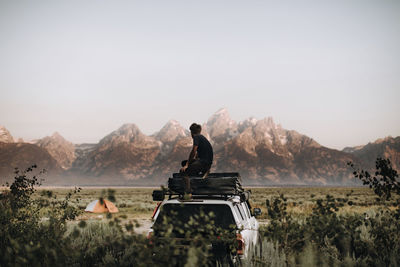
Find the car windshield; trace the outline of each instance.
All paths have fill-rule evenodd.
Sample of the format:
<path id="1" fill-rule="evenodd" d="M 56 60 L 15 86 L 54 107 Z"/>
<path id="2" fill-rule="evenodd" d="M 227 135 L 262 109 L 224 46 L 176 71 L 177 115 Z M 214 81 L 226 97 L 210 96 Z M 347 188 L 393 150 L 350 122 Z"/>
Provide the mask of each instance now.
<path id="1" fill-rule="evenodd" d="M 233 225 L 236 225 L 235 221 L 233 217 L 231 209 L 228 205 L 222 204 L 166 204 L 161 207 L 160 213 L 155 222 L 155 226 L 162 224 L 165 218 L 172 220 L 172 223 L 179 221 L 180 224 L 185 224 L 189 222 L 190 218 L 192 218 L 195 220 L 201 220 L 201 215 L 206 215 L 210 217 L 213 222 L 213 225 L 220 228 L 227 229 Z"/>

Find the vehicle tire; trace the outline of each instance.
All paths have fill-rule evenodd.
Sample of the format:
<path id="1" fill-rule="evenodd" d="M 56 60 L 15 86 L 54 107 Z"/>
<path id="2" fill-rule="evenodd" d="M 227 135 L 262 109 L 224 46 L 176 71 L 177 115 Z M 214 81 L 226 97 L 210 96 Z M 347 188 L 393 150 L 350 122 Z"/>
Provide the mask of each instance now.
<path id="1" fill-rule="evenodd" d="M 224 267 L 228 266 L 227 262 L 222 259 L 216 259 L 215 263 L 215 267 Z"/>
<path id="2" fill-rule="evenodd" d="M 219 267 L 242 267 L 243 265 L 238 255 L 229 255 L 227 254 L 222 257 L 217 258 L 216 257 L 214 266 Z"/>
<path id="3" fill-rule="evenodd" d="M 215 266 L 218 267 L 231 267 L 236 265 L 233 265 L 233 262 L 231 258 L 231 257 L 226 254 L 222 257 L 220 257 L 216 258 L 215 262 Z"/>
<path id="4" fill-rule="evenodd" d="M 257 266 L 257 262 L 259 262 L 262 258 L 262 242 L 261 237 L 262 236 L 258 235 L 257 242 L 255 246 L 254 244 L 251 250 L 250 259 L 251 264 L 252 262 L 252 266 Z"/>
<path id="5" fill-rule="evenodd" d="M 261 258 L 262 256 L 262 251 L 263 253 L 262 246 L 262 239 L 260 234 L 258 234 L 258 238 L 257 243 L 255 249 L 256 255 L 254 255 Z"/>
<path id="6" fill-rule="evenodd" d="M 230 264 L 227 266 L 234 267 L 239 267 L 243 266 L 240 258 L 238 255 L 230 255 L 228 263 Z"/>

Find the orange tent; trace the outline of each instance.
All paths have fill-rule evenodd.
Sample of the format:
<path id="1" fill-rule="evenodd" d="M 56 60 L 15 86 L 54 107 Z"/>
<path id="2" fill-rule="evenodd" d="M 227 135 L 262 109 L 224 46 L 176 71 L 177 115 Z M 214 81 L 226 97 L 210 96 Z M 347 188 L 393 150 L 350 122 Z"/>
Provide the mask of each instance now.
<path id="1" fill-rule="evenodd" d="M 102 200 L 103 204 L 100 203 L 102 202 L 98 199 L 99 200 L 95 200 L 88 204 L 85 210 L 86 212 L 101 213 L 108 212 L 112 213 L 116 213 L 118 212 L 118 208 L 111 202 L 105 199 Z"/>

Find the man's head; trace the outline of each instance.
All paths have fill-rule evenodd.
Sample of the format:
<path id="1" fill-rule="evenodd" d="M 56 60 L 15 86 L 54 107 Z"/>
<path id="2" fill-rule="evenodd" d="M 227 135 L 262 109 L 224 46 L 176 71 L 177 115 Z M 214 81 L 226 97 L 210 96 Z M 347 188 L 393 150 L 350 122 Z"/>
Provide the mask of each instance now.
<path id="1" fill-rule="evenodd" d="M 194 135 L 197 135 L 201 133 L 201 125 L 194 123 L 190 126 L 189 130 L 190 129 L 192 137 Z"/>

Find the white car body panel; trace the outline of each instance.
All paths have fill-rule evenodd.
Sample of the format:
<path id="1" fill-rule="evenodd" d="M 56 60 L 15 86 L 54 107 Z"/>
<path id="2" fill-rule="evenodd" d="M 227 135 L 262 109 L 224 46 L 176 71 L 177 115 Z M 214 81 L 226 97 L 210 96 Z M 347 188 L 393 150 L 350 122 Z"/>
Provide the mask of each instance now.
<path id="1" fill-rule="evenodd" d="M 245 243 L 244 252 L 241 258 L 247 258 L 249 254 L 249 250 L 251 246 L 256 246 L 259 238 L 258 230 L 259 228 L 259 224 L 255 217 L 251 215 L 249 208 L 246 202 L 241 202 L 239 196 L 233 196 L 233 197 L 226 199 L 227 200 L 218 198 L 214 199 L 206 198 L 208 199 L 203 199 L 183 200 L 176 198 L 168 199 L 163 201 L 156 212 L 153 218 L 153 225 L 159 215 L 161 209 L 163 205 L 168 204 L 200 205 L 228 205 L 230 208 L 238 229 L 238 233 L 240 233 Z M 149 232 L 153 232 L 152 225 Z"/>

